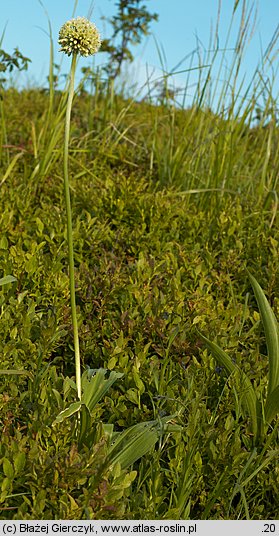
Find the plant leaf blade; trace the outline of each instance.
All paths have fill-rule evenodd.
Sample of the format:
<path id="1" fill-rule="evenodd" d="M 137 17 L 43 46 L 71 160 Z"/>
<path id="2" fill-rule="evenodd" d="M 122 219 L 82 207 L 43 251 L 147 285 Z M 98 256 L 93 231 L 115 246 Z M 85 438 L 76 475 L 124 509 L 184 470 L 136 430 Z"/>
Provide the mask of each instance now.
<path id="1" fill-rule="evenodd" d="M 169 416 L 159 420 L 150 421 L 137 424 L 120 433 L 116 433 L 112 439 L 112 444 L 109 450 L 108 456 L 111 464 L 119 463 L 123 469 L 127 468 L 150 451 L 159 439 L 162 433 L 173 431 L 181 431 L 181 427 L 178 426 L 173 430 L 172 425 L 170 430 L 168 423 L 172 421 L 173 416 Z"/>
<path id="2" fill-rule="evenodd" d="M 2 286 L 17 281 L 17 280 L 14 276 L 10 275 L 7 275 L 0 279 L 0 286 Z"/>
<path id="3" fill-rule="evenodd" d="M 267 423 L 269 424 L 276 416 L 279 412 L 279 384 L 268 396 L 266 401 L 265 408 L 265 418 Z"/>
<path id="4" fill-rule="evenodd" d="M 55 419 L 53 423 L 53 425 L 62 422 L 69 417 L 80 411 L 82 404 L 80 400 L 79 402 L 75 402 L 73 403 L 67 408 L 59 413 Z"/>
<path id="5" fill-rule="evenodd" d="M 269 362 L 269 370 L 268 393 L 272 393 L 279 384 L 279 336 L 278 323 L 271 307 L 261 287 L 255 278 L 248 272 L 248 275 L 257 301 L 264 329 Z"/>
<path id="6" fill-rule="evenodd" d="M 84 373 L 82 376 L 82 401 L 87 407 L 91 412 L 96 405 L 103 397 L 113 384 L 116 380 L 120 379 L 123 375 L 123 373 L 119 373 L 111 370 L 109 377 L 105 378 L 107 370 L 101 368 L 96 371 L 92 371 L 93 375 L 89 376 L 90 372 L 86 371 Z"/>
<path id="7" fill-rule="evenodd" d="M 261 419 L 259 402 L 256 395 L 251 382 L 248 377 L 238 366 L 234 364 L 224 350 L 221 349 L 217 344 L 212 342 L 200 333 L 199 334 L 205 343 L 208 349 L 219 363 L 225 368 L 228 374 L 232 374 L 238 372 L 240 377 L 241 384 L 243 388 L 242 394 L 242 398 L 248 414 L 251 420 L 251 424 L 253 433 L 256 439 L 258 438 L 260 431 L 260 425 Z"/>

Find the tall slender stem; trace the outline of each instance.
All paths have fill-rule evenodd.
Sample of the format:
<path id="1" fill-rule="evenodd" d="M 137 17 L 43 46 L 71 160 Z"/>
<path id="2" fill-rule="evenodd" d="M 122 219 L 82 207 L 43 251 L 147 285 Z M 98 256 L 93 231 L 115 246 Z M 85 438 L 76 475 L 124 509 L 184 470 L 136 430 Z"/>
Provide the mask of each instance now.
<path id="1" fill-rule="evenodd" d="M 79 344 L 78 329 L 76 309 L 75 288 L 74 263 L 73 237 L 70 193 L 68 167 L 68 155 L 70 131 L 70 126 L 71 112 L 74 93 L 74 85 L 77 55 L 73 54 L 72 59 L 69 84 L 68 93 L 68 99 L 66 112 L 65 125 L 64 148 L 64 188 L 66 205 L 67 223 L 68 256 L 69 264 L 70 290 L 71 311 L 74 340 L 75 362 L 76 381 L 78 396 L 79 400 L 81 397 L 81 372 L 80 357 Z"/>

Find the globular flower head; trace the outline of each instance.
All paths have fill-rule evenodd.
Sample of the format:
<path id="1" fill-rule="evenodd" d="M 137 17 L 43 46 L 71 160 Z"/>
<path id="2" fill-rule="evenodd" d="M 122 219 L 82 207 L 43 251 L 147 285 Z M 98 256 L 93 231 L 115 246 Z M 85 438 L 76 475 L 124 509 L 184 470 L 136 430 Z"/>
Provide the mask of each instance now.
<path id="1" fill-rule="evenodd" d="M 69 56 L 73 54 L 80 54 L 83 56 L 87 56 L 95 54 L 99 49 L 101 45 L 101 41 L 99 32 L 94 24 L 84 17 L 78 17 L 68 21 L 60 29 L 58 42 L 61 46 L 60 50 Z"/>

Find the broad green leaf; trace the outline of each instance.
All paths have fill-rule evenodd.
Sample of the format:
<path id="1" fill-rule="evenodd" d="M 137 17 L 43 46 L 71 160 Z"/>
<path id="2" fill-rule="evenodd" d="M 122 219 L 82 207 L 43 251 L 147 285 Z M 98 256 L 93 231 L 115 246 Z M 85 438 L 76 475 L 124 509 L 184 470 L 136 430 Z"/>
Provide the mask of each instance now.
<path id="1" fill-rule="evenodd" d="M 80 411 L 82 405 L 81 401 L 77 401 L 79 402 L 72 403 L 69 407 L 58 414 L 53 423 L 53 425 L 59 423 L 63 422 L 65 419 Z"/>
<path id="2" fill-rule="evenodd" d="M 120 463 L 122 469 L 127 468 L 143 456 L 152 449 L 163 433 L 171 432 L 168 425 L 173 426 L 172 422 L 173 416 L 163 417 L 163 420 L 156 420 L 148 422 L 143 422 L 129 428 L 122 432 L 113 434 L 112 443 L 108 455 L 111 464 Z M 174 431 L 181 431 L 181 427 L 177 425 Z"/>
<path id="3" fill-rule="evenodd" d="M 240 381 L 242 389 L 241 394 L 241 400 L 243 400 L 246 411 L 251 420 L 252 430 L 256 439 L 259 436 L 260 432 L 260 422 L 261 418 L 260 405 L 251 382 L 245 373 L 235 364 L 231 360 L 227 354 L 216 344 L 210 341 L 200 333 L 199 333 L 209 350 L 215 358 L 226 370 L 228 374 L 239 373 Z"/>
<path id="4" fill-rule="evenodd" d="M 269 361 L 269 370 L 268 393 L 272 393 L 279 384 L 279 334 L 278 323 L 266 297 L 262 289 L 254 277 L 248 272 L 248 275 L 257 301 L 264 329 Z"/>
<path id="5" fill-rule="evenodd" d="M 111 464 L 120 463 L 122 469 L 126 469 L 152 449 L 156 443 L 159 437 L 153 422 L 148 423 L 141 423 L 130 428 L 119 434 L 117 438 L 109 450 L 109 459 Z"/>
<path id="6" fill-rule="evenodd" d="M 267 423 L 269 424 L 276 416 L 279 412 L 279 384 L 267 397 L 266 403 L 265 406 L 265 418 Z"/>
<path id="7" fill-rule="evenodd" d="M 90 377 L 89 378 L 90 371 L 86 371 L 82 376 L 82 402 L 86 405 L 90 412 L 93 410 L 96 405 L 104 396 L 116 380 L 122 377 L 124 373 L 119 373 L 112 371 L 107 379 L 105 377 L 108 370 L 100 368 L 95 373 Z"/>
<path id="8" fill-rule="evenodd" d="M 17 280 L 14 276 L 8 275 L 0 279 L 0 286 L 2 286 L 17 281 Z"/>

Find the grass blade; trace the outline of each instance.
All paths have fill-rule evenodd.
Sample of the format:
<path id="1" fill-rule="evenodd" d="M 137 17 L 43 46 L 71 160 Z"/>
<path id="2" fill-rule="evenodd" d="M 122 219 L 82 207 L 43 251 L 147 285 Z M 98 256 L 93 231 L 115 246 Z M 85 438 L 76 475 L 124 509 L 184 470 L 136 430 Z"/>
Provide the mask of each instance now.
<path id="1" fill-rule="evenodd" d="M 13 159 L 10 163 L 0 183 L 0 186 L 2 186 L 7 179 L 11 173 L 16 164 L 18 159 L 25 153 L 23 152 L 21 152 L 16 155 L 15 155 Z"/>
<path id="2" fill-rule="evenodd" d="M 25 370 L 14 370 L 4 369 L 0 369 L 0 375 L 26 375 L 32 378 L 32 376 L 30 372 Z"/>
<path id="3" fill-rule="evenodd" d="M 272 461 L 277 458 L 278 460 L 279 452 L 278 454 L 278 449 L 270 451 L 269 452 L 267 456 L 263 462 L 259 465 L 257 465 L 256 469 L 242 482 L 242 486 L 243 488 L 264 468 Z"/>

